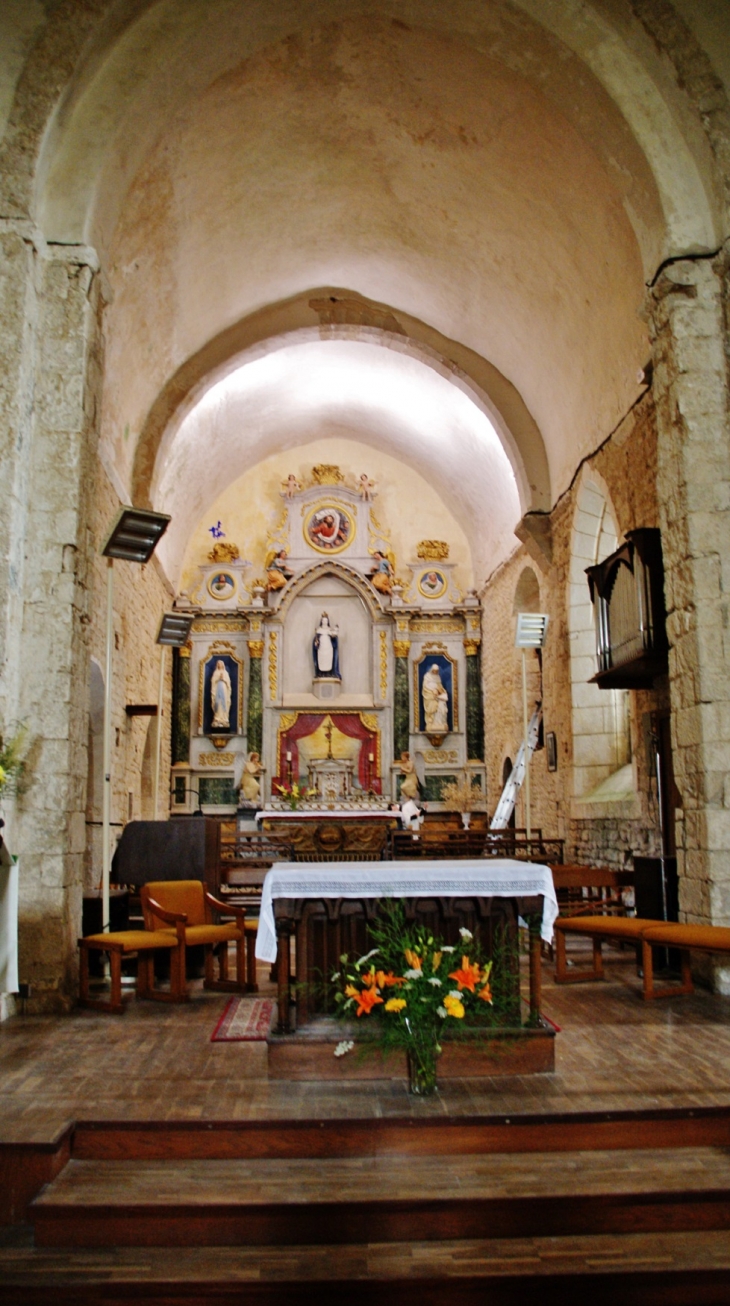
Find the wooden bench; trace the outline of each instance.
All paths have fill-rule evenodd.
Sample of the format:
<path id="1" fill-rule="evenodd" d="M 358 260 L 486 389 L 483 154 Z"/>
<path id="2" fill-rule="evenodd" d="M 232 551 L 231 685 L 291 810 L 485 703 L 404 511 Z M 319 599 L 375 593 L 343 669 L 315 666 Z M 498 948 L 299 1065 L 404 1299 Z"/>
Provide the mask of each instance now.
<path id="1" fill-rule="evenodd" d="M 726 927 L 661 922 L 651 924 L 642 933 L 642 961 L 644 980 L 644 998 L 652 998 L 693 992 L 690 959 L 690 951 L 697 951 L 712 954 L 730 954 L 730 928 Z M 681 981 L 658 989 L 654 987 L 652 947 L 678 948 L 681 956 Z"/>
<path id="2" fill-rule="evenodd" d="M 560 917 L 555 921 L 556 983 L 579 983 L 604 979 L 602 948 L 603 941 L 608 940 L 631 943 L 638 949 L 642 941 L 643 933 L 647 926 L 661 924 L 637 918 L 606 915 Z M 567 970 L 566 939 L 567 934 L 581 935 L 591 938 L 593 943 L 593 964 L 590 970 Z"/>
<path id="3" fill-rule="evenodd" d="M 166 1002 L 183 1002 L 188 1000 L 185 976 L 185 939 L 183 927 L 179 927 L 176 931 L 131 930 L 90 935 L 78 940 L 80 952 L 80 1005 L 87 1008 L 105 1011 L 112 1014 L 120 1014 L 124 1011 L 121 989 L 121 957 L 138 953 L 136 991 L 137 997 Z M 108 953 L 110 958 L 111 988 L 109 1000 L 91 997 L 89 990 L 89 954 L 92 949 Z M 170 951 L 170 991 L 154 988 L 154 952 L 159 949 Z"/>
<path id="4" fill-rule="evenodd" d="M 730 954 L 730 928 L 713 926 L 691 925 L 638 918 L 595 916 L 558 918 L 555 923 L 556 955 L 555 983 L 578 983 L 604 979 L 602 948 L 603 940 L 628 942 L 641 949 L 641 962 L 643 973 L 643 997 L 647 1000 L 659 997 L 674 996 L 693 992 L 690 962 L 691 950 L 720 954 Z M 654 983 L 652 947 L 675 948 L 680 950 L 682 973 L 678 982 L 657 988 Z M 567 971 L 566 934 L 587 936 L 593 940 L 593 965 L 591 970 Z"/>

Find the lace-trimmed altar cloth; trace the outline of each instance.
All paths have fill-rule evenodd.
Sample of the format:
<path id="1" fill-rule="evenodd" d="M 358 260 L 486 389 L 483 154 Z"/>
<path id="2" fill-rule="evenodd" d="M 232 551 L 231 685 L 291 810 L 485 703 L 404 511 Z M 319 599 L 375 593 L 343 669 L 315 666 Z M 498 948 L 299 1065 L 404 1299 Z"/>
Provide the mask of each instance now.
<path id="1" fill-rule="evenodd" d="M 274 912 L 274 899 L 453 897 L 506 897 L 519 899 L 543 896 L 541 937 L 551 943 L 558 906 L 551 872 L 548 866 L 509 859 L 462 859 L 453 861 L 404 861 L 380 863 L 283 863 L 268 871 L 264 882 L 255 951 L 257 959 L 273 964 L 278 954 Z"/>

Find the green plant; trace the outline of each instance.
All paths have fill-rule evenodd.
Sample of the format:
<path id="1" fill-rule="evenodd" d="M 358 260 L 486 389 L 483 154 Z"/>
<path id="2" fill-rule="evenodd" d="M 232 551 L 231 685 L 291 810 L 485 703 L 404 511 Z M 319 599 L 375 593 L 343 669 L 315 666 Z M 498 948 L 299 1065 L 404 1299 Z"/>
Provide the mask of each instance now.
<path id="1" fill-rule="evenodd" d="M 8 736 L 4 731 L 0 733 L 0 796 L 7 794 L 22 794 L 27 787 L 25 754 L 28 735 L 28 729 L 24 723 L 14 724 L 13 733 Z"/>

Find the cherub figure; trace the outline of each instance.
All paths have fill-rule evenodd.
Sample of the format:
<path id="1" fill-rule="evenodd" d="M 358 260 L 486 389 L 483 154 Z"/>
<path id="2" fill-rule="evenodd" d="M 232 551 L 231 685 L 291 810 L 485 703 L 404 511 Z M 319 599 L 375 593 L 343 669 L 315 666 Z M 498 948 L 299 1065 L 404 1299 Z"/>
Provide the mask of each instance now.
<path id="1" fill-rule="evenodd" d="M 358 487 L 360 492 L 361 498 L 364 502 L 372 502 L 375 496 L 375 482 L 368 477 L 366 473 L 362 473 L 359 477 L 358 482 Z"/>
<path id="2" fill-rule="evenodd" d="M 294 498 L 297 493 L 301 491 L 302 487 L 300 482 L 294 474 L 290 473 L 285 481 L 282 482 L 282 497 L 290 500 Z"/>

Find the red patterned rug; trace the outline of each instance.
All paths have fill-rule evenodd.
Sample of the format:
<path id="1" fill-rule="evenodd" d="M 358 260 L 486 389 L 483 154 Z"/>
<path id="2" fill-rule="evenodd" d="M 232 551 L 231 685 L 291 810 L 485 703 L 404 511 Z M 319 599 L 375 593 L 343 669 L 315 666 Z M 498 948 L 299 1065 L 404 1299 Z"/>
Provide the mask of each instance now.
<path id="1" fill-rule="evenodd" d="M 276 1004 L 273 999 L 266 998 L 262 999 L 241 997 L 236 996 L 230 999 L 211 1037 L 211 1041 L 265 1041 L 270 1031 L 272 1015 Z"/>

